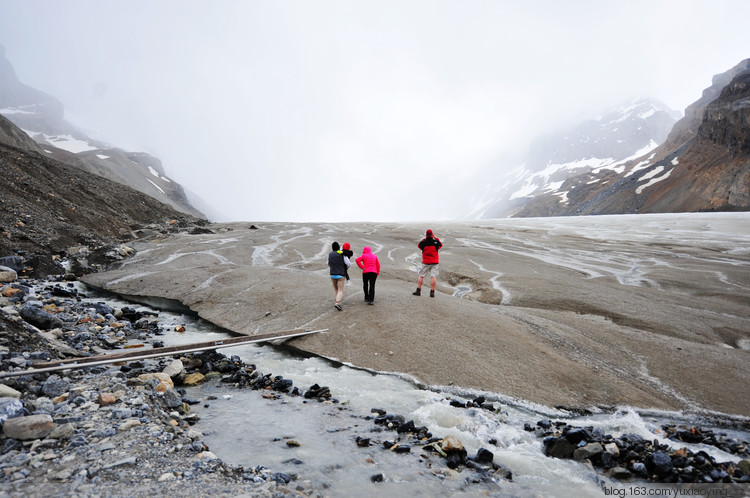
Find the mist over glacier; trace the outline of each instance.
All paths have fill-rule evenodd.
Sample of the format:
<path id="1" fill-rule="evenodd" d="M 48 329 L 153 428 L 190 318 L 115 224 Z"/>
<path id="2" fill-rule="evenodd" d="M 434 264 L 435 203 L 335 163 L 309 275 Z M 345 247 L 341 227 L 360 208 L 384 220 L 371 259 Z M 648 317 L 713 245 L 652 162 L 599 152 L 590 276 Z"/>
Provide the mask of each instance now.
<path id="1" fill-rule="evenodd" d="M 67 118 L 90 135 L 129 150 L 146 151 L 162 160 L 167 174 L 212 207 L 216 220 L 262 220 L 321 221 L 454 219 L 466 212 L 468 201 L 489 174 L 518 167 L 534 137 L 558 124 L 582 120 L 634 97 L 651 96 L 680 111 L 697 98 L 713 76 L 747 56 L 744 23 L 750 13 L 748 2 L 673 1 L 562 5 L 547 1 L 524 5 L 507 2 L 479 2 L 460 6 L 448 1 L 381 2 L 376 5 L 224 2 L 218 5 L 201 2 L 133 2 L 117 5 L 86 0 L 68 4 L 44 1 L 0 3 L 0 39 L 21 80 L 58 98 L 65 106 Z"/>

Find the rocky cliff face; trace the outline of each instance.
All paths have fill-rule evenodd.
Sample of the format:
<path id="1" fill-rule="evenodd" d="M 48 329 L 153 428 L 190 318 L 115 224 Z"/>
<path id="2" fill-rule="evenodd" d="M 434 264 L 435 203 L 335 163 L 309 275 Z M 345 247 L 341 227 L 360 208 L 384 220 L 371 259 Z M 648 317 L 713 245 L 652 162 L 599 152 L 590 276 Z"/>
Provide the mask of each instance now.
<path id="1" fill-rule="evenodd" d="M 652 148 L 627 160 L 600 167 L 574 171 L 542 191 L 526 197 L 521 205 L 515 206 L 515 210 L 504 214 L 518 217 L 607 214 L 750 210 L 750 58 L 728 71 L 713 78 L 712 86 L 704 91 L 702 97 L 686 109 L 684 117 L 676 123 L 663 144 Z"/>
<path id="2" fill-rule="evenodd" d="M 561 206 L 571 204 L 570 196 L 576 197 L 576 192 L 571 191 L 571 179 L 578 177 L 593 181 L 598 176 L 605 176 L 614 171 L 621 171 L 624 163 L 631 159 L 652 151 L 666 139 L 679 114 L 657 101 L 645 99 L 629 103 L 599 117 L 584 122 L 563 132 L 539 138 L 533 142 L 523 167 L 518 169 L 514 177 L 500 184 L 483 196 L 474 207 L 472 217 L 487 218 L 513 216 L 548 216 L 557 214 Z"/>
<path id="3" fill-rule="evenodd" d="M 94 271 L 91 265 L 111 262 L 118 258 L 116 247 L 118 243 L 136 238 L 143 227 L 154 233 L 174 231 L 187 226 L 202 225 L 206 221 L 184 213 L 141 192 L 49 157 L 25 133 L 4 117 L 0 115 L 0 258 L 8 256 L 21 258 L 30 269 L 31 275 L 41 276 L 63 273 L 63 268 L 55 261 L 69 258 L 82 271 Z"/>
<path id="4" fill-rule="evenodd" d="M 5 50 L 0 45 L 0 113 L 20 128 L 40 145 L 40 150 L 52 158 L 136 189 L 193 216 L 204 217 L 189 201 L 181 185 L 168 178 L 159 160 L 143 152 L 128 152 L 91 138 L 64 120 L 64 107 L 57 99 L 20 82 L 10 62 L 5 57 Z"/>

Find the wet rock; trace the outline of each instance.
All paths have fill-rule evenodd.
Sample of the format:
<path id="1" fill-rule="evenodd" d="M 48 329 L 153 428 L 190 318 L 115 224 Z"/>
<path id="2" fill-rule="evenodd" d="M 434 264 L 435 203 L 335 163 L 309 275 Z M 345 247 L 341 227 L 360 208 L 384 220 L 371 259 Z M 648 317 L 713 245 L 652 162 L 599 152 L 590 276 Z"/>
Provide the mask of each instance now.
<path id="1" fill-rule="evenodd" d="M 25 440 L 40 439 L 45 437 L 53 431 L 54 427 L 54 423 L 52 417 L 48 415 L 30 415 L 23 417 L 19 417 L 6 420 L 3 426 L 3 433 L 9 438 L 21 440 Z"/>
<path id="2" fill-rule="evenodd" d="M 564 430 L 563 435 L 567 441 L 573 445 L 577 445 L 582 442 L 588 442 L 592 440 L 592 436 L 586 429 L 582 428 L 573 428 L 565 427 L 569 430 Z"/>
<path id="3" fill-rule="evenodd" d="M 669 455 L 663 452 L 656 452 L 647 456 L 645 462 L 648 471 L 651 474 L 657 475 L 659 477 L 665 477 L 671 473 L 673 468 L 672 461 Z"/>
<path id="4" fill-rule="evenodd" d="M 309 399 L 317 399 L 322 400 L 331 398 L 330 388 L 324 386 L 322 387 L 317 384 L 313 384 L 304 394 L 304 398 Z"/>
<path id="5" fill-rule="evenodd" d="M 647 478 L 649 475 L 646 465 L 642 462 L 634 462 L 632 465 L 630 470 L 635 474 L 641 477 Z"/>
<path id="6" fill-rule="evenodd" d="M 620 450 L 616 443 L 612 442 L 613 443 L 609 443 L 605 444 L 604 448 L 606 452 L 608 452 L 615 458 L 619 457 L 620 453 Z"/>
<path id="7" fill-rule="evenodd" d="M 484 448 L 480 448 L 478 451 L 476 456 L 474 460 L 480 463 L 488 464 L 493 462 L 494 458 L 494 454 L 490 451 Z"/>
<path id="8" fill-rule="evenodd" d="M 613 467 L 609 473 L 610 477 L 620 480 L 624 480 L 628 479 L 632 477 L 632 473 L 625 468 L 621 467 Z"/>
<path id="9" fill-rule="evenodd" d="M 182 405 L 182 397 L 175 389 L 171 388 L 166 390 L 163 394 L 163 399 L 166 405 L 170 408 L 174 408 L 178 407 Z"/>
<path id="10" fill-rule="evenodd" d="M 356 438 L 356 442 L 357 446 L 362 447 L 368 447 L 372 444 L 370 438 L 364 438 L 359 436 Z"/>
<path id="11" fill-rule="evenodd" d="M 200 384 L 204 381 L 206 377 L 202 374 L 197 372 L 185 376 L 182 380 L 182 384 L 186 386 L 195 386 Z"/>
<path id="12" fill-rule="evenodd" d="M 589 443 L 582 447 L 577 448 L 574 450 L 573 457 L 576 460 L 582 460 L 591 459 L 596 456 L 603 452 L 603 448 L 601 444 L 597 443 Z"/>
<path id="13" fill-rule="evenodd" d="M 563 437 L 558 438 L 556 437 L 547 437 L 543 442 L 545 455 L 556 458 L 565 459 L 572 458 L 576 447 Z"/>
<path id="14" fill-rule="evenodd" d="M 444 437 L 441 443 L 441 448 L 445 453 L 452 452 L 459 452 L 465 450 L 459 438 L 453 435 L 449 435 Z"/>

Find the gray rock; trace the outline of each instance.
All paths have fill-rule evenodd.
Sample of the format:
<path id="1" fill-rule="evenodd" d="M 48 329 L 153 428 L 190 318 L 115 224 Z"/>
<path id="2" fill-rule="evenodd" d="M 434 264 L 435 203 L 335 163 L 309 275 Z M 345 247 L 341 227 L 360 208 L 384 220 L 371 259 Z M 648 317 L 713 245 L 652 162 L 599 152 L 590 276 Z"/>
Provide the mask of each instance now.
<path id="1" fill-rule="evenodd" d="M 122 466 L 129 465 L 134 465 L 138 462 L 137 461 L 136 457 L 129 457 L 122 460 L 113 463 L 102 467 L 102 469 L 109 469 Z"/>
<path id="2" fill-rule="evenodd" d="M 57 397 L 69 391 L 70 387 L 70 383 L 68 380 L 59 378 L 59 377 L 53 375 L 48 378 L 42 385 L 42 392 L 47 396 L 53 398 Z"/>
<path id="3" fill-rule="evenodd" d="M 51 439 L 69 439 L 74 433 L 76 428 L 74 424 L 70 423 L 67 423 L 56 426 L 48 436 Z"/>
<path id="4" fill-rule="evenodd" d="M 619 447 L 618 447 L 616 443 L 612 442 L 605 445 L 605 451 L 611 453 L 614 458 L 615 458 L 619 457 L 620 453 Z"/>
<path id="5" fill-rule="evenodd" d="M 20 311 L 20 316 L 27 322 L 43 330 L 49 330 L 54 328 L 63 327 L 63 322 L 59 318 L 32 305 L 27 304 Z"/>
<path id="6" fill-rule="evenodd" d="M 6 256 L 4 257 L 0 257 L 0 267 L 5 267 L 13 270 L 17 272 L 22 272 L 24 268 L 23 263 L 23 259 L 18 256 Z"/>
<path id="7" fill-rule="evenodd" d="M 21 394 L 20 392 L 4 384 L 0 384 L 0 398 L 8 397 L 15 398 L 20 398 Z"/>
<path id="8" fill-rule="evenodd" d="M 24 405 L 20 400 L 15 398 L 6 397 L 4 398 L 0 398 L 0 425 L 4 424 L 6 420 L 24 415 L 25 411 Z"/>
<path id="9" fill-rule="evenodd" d="M 632 477 L 632 473 L 626 469 L 622 467 L 615 467 L 610 470 L 610 476 L 615 479 L 623 480 Z"/>
<path id="10" fill-rule="evenodd" d="M 163 398 L 165 402 L 169 408 L 174 408 L 178 407 L 182 405 L 182 396 L 173 388 L 168 388 L 163 394 Z"/>
<path id="11" fill-rule="evenodd" d="M 0 282 L 13 282 L 17 280 L 17 272 L 14 270 L 5 266 L 0 266 Z"/>
<path id="12" fill-rule="evenodd" d="M 184 366 L 181 360 L 178 359 L 171 362 L 162 372 L 168 375 L 173 379 L 178 376 L 184 372 Z"/>
<path id="13" fill-rule="evenodd" d="M 658 475 L 660 478 L 670 474 L 673 468 L 673 464 L 669 455 L 663 452 L 656 452 L 651 455 L 647 455 L 645 463 L 647 468 L 650 473 Z"/>
<path id="14" fill-rule="evenodd" d="M 54 428 L 54 423 L 52 417 L 48 415 L 33 415 L 8 419 L 3 425 L 3 432 L 7 437 L 20 440 L 25 440 L 40 439 L 45 437 L 51 433 Z"/>
<path id="15" fill-rule="evenodd" d="M 562 438 L 555 438 L 549 442 L 545 441 L 545 455 L 558 458 L 571 458 L 573 455 L 576 448 L 566 438 L 560 437 Z"/>
<path id="16" fill-rule="evenodd" d="M 575 449 L 572 457 L 576 460 L 581 460 L 590 459 L 599 454 L 603 452 L 603 446 L 599 443 L 589 443 L 582 447 Z"/>

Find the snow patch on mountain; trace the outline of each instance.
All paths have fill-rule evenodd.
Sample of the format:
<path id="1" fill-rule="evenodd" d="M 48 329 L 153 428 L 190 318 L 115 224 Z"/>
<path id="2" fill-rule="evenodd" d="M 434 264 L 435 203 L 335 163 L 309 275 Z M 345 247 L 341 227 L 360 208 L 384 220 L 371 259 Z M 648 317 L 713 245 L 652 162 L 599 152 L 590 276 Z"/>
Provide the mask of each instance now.
<path id="1" fill-rule="evenodd" d="M 570 182 L 575 177 L 580 185 L 606 184 L 611 178 L 604 181 L 604 177 L 613 174 L 627 177 L 651 166 L 654 154 L 649 155 L 663 142 L 680 114 L 657 102 L 649 100 L 637 100 L 601 116 L 579 124 L 564 132 L 535 140 L 523 165 L 497 183 L 486 188 L 484 194 L 475 199 L 467 217 L 475 219 L 512 216 L 521 210 L 525 204 L 539 196 L 557 196 L 563 205 L 568 205 L 570 190 L 576 186 Z M 639 158 L 645 158 L 627 171 L 629 163 Z"/>

